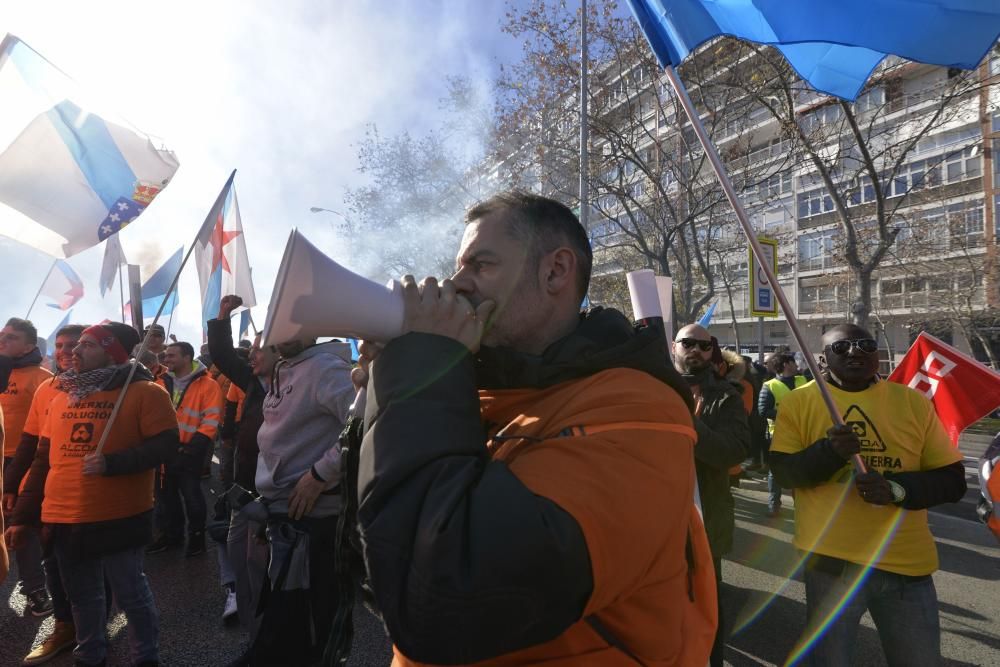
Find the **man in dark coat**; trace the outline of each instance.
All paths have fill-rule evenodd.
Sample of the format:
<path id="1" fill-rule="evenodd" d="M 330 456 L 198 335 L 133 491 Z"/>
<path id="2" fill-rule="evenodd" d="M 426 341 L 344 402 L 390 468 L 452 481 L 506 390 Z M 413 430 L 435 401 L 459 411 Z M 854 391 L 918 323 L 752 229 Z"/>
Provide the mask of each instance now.
<path id="1" fill-rule="evenodd" d="M 695 401 L 695 424 L 698 440 L 694 450 L 697 480 L 707 533 L 715 567 L 717 583 L 721 584 L 721 557 L 731 549 L 734 529 L 734 502 L 729 485 L 729 469 L 745 460 L 750 447 L 751 435 L 739 389 L 732 384 L 718 377 L 711 362 L 713 348 L 712 337 L 703 326 L 692 324 L 680 329 L 673 344 L 674 365 L 691 388 Z M 720 604 L 719 627 L 711 657 L 711 665 L 722 665 L 724 636 L 722 611 Z"/>

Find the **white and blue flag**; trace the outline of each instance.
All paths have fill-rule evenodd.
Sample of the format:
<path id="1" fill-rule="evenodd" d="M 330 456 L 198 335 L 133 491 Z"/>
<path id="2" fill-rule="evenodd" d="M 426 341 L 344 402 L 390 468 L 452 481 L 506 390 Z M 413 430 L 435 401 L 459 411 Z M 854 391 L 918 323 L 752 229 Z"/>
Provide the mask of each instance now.
<path id="1" fill-rule="evenodd" d="M 138 217 L 171 180 L 179 165 L 172 151 L 157 148 L 148 136 L 122 123 L 108 121 L 113 116 L 103 111 L 99 116 L 75 83 L 19 39 L 8 34 L 0 44 L 0 99 L 4 105 L 0 120 L 0 233 L 57 257 L 69 257 L 112 236 Z"/>

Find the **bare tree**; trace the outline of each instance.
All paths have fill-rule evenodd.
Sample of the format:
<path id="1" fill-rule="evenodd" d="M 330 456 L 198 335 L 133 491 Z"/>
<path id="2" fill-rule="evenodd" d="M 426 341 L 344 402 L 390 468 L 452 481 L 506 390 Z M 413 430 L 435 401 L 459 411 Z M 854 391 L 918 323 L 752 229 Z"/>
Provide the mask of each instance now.
<path id="1" fill-rule="evenodd" d="M 450 275 L 454 266 L 454 251 L 462 232 L 461 216 L 469 206 L 491 194 L 490 182 L 482 177 L 484 139 L 491 132 L 490 107 L 468 80 L 450 77 L 447 98 L 441 101 L 446 114 L 438 128 L 418 137 L 405 132 L 387 138 L 374 125 L 370 125 L 358 148 L 359 171 L 370 178 L 367 184 L 346 191 L 345 197 L 350 213 L 340 224 L 346 238 L 350 240 L 355 263 L 373 278 L 384 279 L 410 273 L 417 275 Z"/>
<path id="2" fill-rule="evenodd" d="M 966 144 L 942 151 L 933 147 L 939 132 L 977 121 L 976 102 L 980 84 L 975 74 L 897 61 L 888 62 L 880 69 L 854 104 L 813 92 L 797 76 L 778 52 L 768 48 L 751 47 L 754 54 L 741 67 L 745 75 L 731 79 L 736 86 L 780 123 L 783 135 L 792 139 L 800 176 L 798 211 L 800 233 L 828 225 L 837 231 L 829 236 L 836 261 L 847 266 L 839 284 L 849 286 L 849 314 L 853 322 L 865 327 L 873 307 L 873 281 L 877 270 L 889 259 L 910 207 L 922 204 L 928 190 L 939 187 L 961 186 L 960 181 L 978 177 L 979 162 Z M 963 137 L 960 128 L 951 133 L 957 142 L 975 140 L 976 130 Z M 956 154 L 961 161 L 959 174 L 952 178 L 950 169 Z"/>
<path id="3" fill-rule="evenodd" d="M 599 258 L 594 297 L 618 298 L 608 284 L 618 272 L 647 267 L 674 279 L 674 322 L 691 322 L 715 296 L 717 277 L 710 268 L 711 249 L 735 224 L 720 188 L 687 120 L 635 21 L 621 16 L 614 1 L 591 3 L 589 23 L 592 86 L 589 100 L 590 170 L 587 176 L 593 210 L 598 214 L 590 229 Z M 579 110 L 577 53 L 579 17 L 560 3 L 537 0 L 525 9 L 511 7 L 504 30 L 524 41 L 524 61 L 505 69 L 498 83 L 499 142 L 494 155 L 514 183 L 532 185 L 571 204 L 578 204 Z M 724 141 L 724 158 L 742 165 L 733 172 L 737 188 L 755 190 L 784 167 L 778 163 L 751 170 L 748 157 L 756 147 L 749 106 L 732 104 L 741 94 L 733 84 L 719 84 L 732 75 L 728 66 L 740 54 L 725 46 L 689 60 L 680 71 L 698 105 L 707 111 L 703 120 L 711 136 Z M 742 109 L 742 118 L 732 111 Z"/>

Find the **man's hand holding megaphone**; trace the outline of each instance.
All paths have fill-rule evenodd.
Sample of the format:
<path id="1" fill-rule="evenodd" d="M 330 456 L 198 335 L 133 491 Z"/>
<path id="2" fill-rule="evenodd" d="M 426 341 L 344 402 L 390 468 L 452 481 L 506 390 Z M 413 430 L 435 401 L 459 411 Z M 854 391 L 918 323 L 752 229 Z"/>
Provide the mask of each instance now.
<path id="1" fill-rule="evenodd" d="M 478 352 L 486 324 L 496 305 L 494 301 L 487 299 L 475 307 L 463 296 L 458 293 L 454 284 L 449 278 L 438 283 L 437 278 L 427 277 L 419 286 L 411 274 L 402 279 L 404 306 L 404 332 L 419 332 L 439 335 L 451 338 L 463 344 L 473 353 Z"/>

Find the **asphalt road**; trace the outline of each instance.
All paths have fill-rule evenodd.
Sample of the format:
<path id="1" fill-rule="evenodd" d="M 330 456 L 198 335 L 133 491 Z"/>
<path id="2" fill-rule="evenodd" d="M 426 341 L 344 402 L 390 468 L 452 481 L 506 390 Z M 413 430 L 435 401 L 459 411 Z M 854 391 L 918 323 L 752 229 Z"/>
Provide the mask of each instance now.
<path id="1" fill-rule="evenodd" d="M 762 480 L 747 480 L 735 491 L 737 518 L 734 550 L 723 566 L 723 604 L 731 637 L 727 644 L 726 661 L 734 666 L 784 665 L 804 627 L 805 610 L 804 587 L 794 571 L 797 556 L 790 542 L 793 528 L 793 499 L 786 494 L 782 516 L 773 520 L 765 518 L 766 486 Z M 941 567 L 934 577 L 939 597 L 943 654 L 947 665 L 1000 665 L 1000 548 L 984 526 L 973 520 L 976 491 L 971 489 L 964 502 L 930 513 L 930 523 L 938 545 Z M 161 615 L 161 653 L 163 664 L 174 667 L 224 665 L 243 651 L 246 639 L 242 630 L 224 627 L 220 620 L 224 597 L 219 586 L 214 550 L 202 556 L 186 560 L 178 551 L 147 557 L 146 567 Z M 52 621 L 23 618 L 23 598 L 14 592 L 13 577 L 0 587 L 0 666 L 20 664 L 20 658 L 47 632 Z M 356 610 L 357 627 L 351 665 L 382 666 L 389 664 L 389 644 L 378 621 L 363 610 Z M 859 635 L 855 665 L 885 665 L 873 624 L 866 615 Z M 124 617 L 120 614 L 110 623 L 111 647 L 109 665 L 127 665 Z M 48 664 L 63 667 L 73 664 L 68 653 Z"/>
<path id="2" fill-rule="evenodd" d="M 193 667 L 224 666 L 239 656 L 246 647 L 246 634 L 237 627 L 225 627 L 221 618 L 225 597 L 219 584 L 215 549 L 211 548 L 206 554 L 187 559 L 177 550 L 146 557 L 146 569 L 160 613 L 160 653 L 162 664 L 171 667 Z M 9 580 L 0 589 L 0 667 L 19 665 L 21 658 L 51 630 L 51 617 L 42 621 L 23 617 L 23 596 L 13 592 L 13 582 Z M 383 667 L 391 662 L 389 643 L 380 623 L 363 608 L 355 610 L 355 640 L 350 664 L 359 667 Z M 128 665 L 124 614 L 118 614 L 109 625 L 110 645 L 108 667 Z M 48 664 L 57 667 L 69 667 L 74 663 L 68 651 Z"/>

